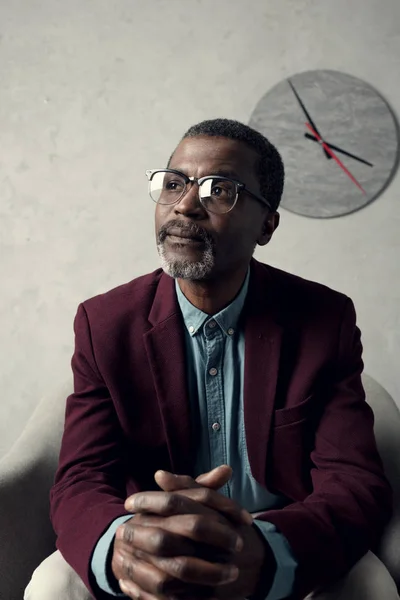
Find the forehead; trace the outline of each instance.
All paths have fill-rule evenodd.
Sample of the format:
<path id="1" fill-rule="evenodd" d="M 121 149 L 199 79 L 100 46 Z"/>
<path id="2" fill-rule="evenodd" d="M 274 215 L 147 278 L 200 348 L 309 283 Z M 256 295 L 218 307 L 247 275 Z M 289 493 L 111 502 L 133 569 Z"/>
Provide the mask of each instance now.
<path id="1" fill-rule="evenodd" d="M 255 164 L 257 157 L 257 153 L 243 143 L 238 141 L 222 137 L 200 136 L 190 138 L 186 138 L 180 142 L 171 158 L 170 167 L 178 169 L 188 175 L 198 177 L 223 171 L 231 172 L 239 177 L 246 178 L 255 176 Z"/>

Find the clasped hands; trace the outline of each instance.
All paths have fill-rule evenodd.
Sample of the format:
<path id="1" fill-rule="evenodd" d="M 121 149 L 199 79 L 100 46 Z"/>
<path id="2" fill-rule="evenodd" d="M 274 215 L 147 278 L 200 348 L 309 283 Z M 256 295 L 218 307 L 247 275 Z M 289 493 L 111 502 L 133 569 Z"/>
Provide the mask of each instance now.
<path id="1" fill-rule="evenodd" d="M 155 479 L 162 491 L 141 492 L 128 497 L 125 503 L 125 510 L 134 513 L 133 517 L 118 527 L 115 537 L 111 567 L 121 589 L 129 598 L 145 600 L 216 598 L 222 600 L 244 599 L 255 592 L 265 557 L 265 543 L 252 525 L 253 521 L 251 514 L 217 491 L 230 479 L 232 472 L 230 466 L 224 465 L 195 479 L 162 471 L 155 473 Z"/>

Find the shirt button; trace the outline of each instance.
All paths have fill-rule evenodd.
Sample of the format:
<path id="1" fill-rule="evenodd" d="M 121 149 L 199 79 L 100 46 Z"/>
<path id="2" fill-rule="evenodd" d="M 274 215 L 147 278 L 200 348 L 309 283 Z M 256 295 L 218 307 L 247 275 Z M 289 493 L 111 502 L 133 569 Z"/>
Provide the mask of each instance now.
<path id="1" fill-rule="evenodd" d="M 209 369 L 209 373 L 212 377 L 213 376 L 217 375 L 218 371 L 216 368 L 211 368 Z"/>
<path id="2" fill-rule="evenodd" d="M 219 431 L 221 427 L 219 423 L 217 422 L 216 422 L 212 425 L 212 429 L 215 431 Z"/>
<path id="3" fill-rule="evenodd" d="M 234 334 L 234 330 L 233 328 L 229 328 L 227 332 L 228 334 L 228 335 L 232 336 Z"/>
<path id="4" fill-rule="evenodd" d="M 216 322 L 213 320 L 209 322 L 208 326 L 211 330 L 212 329 L 216 327 Z"/>
<path id="5" fill-rule="evenodd" d="M 191 325 L 188 329 L 190 333 L 193 333 L 195 328 L 192 326 Z"/>

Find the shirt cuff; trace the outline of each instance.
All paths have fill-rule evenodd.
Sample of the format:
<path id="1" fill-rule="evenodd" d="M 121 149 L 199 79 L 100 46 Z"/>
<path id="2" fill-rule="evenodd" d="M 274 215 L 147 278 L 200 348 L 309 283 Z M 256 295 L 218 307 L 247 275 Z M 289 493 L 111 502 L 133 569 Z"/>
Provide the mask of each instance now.
<path id="1" fill-rule="evenodd" d="M 124 593 L 115 591 L 111 586 L 107 576 L 107 559 L 118 526 L 130 519 L 134 515 L 130 514 L 128 515 L 124 515 L 115 519 L 103 535 L 99 539 L 94 550 L 91 562 L 91 569 L 98 587 L 103 591 L 115 597 L 127 597 Z"/>
<path id="2" fill-rule="evenodd" d="M 296 569 L 298 565 L 296 560 L 293 554 L 289 543 L 285 536 L 279 532 L 273 524 L 268 522 L 255 519 L 253 523 L 258 529 L 270 547 L 274 555 L 276 562 L 276 570 L 273 582 L 268 594 L 266 600 L 282 600 L 288 597 L 292 594 L 294 588 Z"/>

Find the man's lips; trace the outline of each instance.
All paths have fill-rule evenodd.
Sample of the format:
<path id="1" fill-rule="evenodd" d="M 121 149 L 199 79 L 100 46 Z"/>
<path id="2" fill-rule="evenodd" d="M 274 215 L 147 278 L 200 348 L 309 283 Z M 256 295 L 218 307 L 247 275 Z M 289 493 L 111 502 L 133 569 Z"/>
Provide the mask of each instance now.
<path id="1" fill-rule="evenodd" d="M 184 230 L 172 228 L 167 233 L 167 237 L 171 239 L 171 241 L 184 242 L 184 241 L 189 242 L 189 241 L 196 242 L 204 242 L 204 239 L 200 236 Z"/>
<path id="2" fill-rule="evenodd" d="M 187 246 L 202 246 L 204 245 L 204 241 L 198 238 L 171 235 L 167 235 L 166 242 L 172 245 Z"/>

